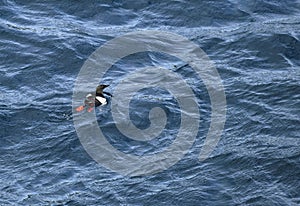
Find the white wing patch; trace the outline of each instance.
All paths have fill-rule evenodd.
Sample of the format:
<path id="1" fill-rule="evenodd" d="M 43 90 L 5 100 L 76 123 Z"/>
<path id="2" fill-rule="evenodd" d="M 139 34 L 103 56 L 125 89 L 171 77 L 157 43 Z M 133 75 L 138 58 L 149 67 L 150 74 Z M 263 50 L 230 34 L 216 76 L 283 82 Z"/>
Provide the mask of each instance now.
<path id="1" fill-rule="evenodd" d="M 106 98 L 101 97 L 97 96 L 96 95 L 96 99 L 102 104 L 100 105 L 106 105 L 107 103 L 107 102 Z"/>

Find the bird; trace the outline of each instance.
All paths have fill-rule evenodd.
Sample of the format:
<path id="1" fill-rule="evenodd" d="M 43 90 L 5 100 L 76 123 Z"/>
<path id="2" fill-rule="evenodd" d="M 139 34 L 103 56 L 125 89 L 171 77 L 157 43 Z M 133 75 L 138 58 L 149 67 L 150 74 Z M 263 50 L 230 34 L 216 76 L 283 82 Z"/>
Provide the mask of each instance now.
<path id="1" fill-rule="evenodd" d="M 82 105 L 76 108 L 77 113 L 78 112 L 83 111 L 86 107 L 87 109 L 87 111 L 90 112 L 92 111 L 94 107 L 102 106 L 107 104 L 107 100 L 104 94 L 109 95 L 111 98 L 113 95 L 107 92 L 103 91 L 105 88 L 109 86 L 110 85 L 101 84 L 97 86 L 96 91 L 96 95 L 94 95 L 91 93 L 87 94 L 84 101 L 84 105 Z"/>

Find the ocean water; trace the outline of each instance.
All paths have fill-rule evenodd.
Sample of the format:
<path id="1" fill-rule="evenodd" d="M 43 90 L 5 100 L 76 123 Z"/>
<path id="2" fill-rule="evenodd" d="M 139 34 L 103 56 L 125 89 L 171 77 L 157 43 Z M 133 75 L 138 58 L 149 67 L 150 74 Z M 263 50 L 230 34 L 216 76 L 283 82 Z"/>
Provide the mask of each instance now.
<path id="1" fill-rule="evenodd" d="M 4 1 L 0 2 L 0 56 L 1 60 L 0 71 L 0 162 L 0 205 L 300 205 L 300 199 L 300 9 L 300 2 L 296 0 L 279 1 L 255 0 L 189 1 L 185 0 L 163 1 L 115 1 L 109 0 L 85 2 L 69 1 Z M 139 30 L 154 30 L 172 32 L 183 36 L 199 46 L 214 63 L 223 83 L 227 105 L 226 121 L 220 141 L 207 160 L 199 161 L 198 156 L 209 129 L 212 110 L 210 98 L 203 81 L 194 76 L 189 66 L 184 66 L 177 72 L 188 82 L 196 97 L 200 112 L 200 127 L 195 141 L 187 154 L 177 163 L 165 170 L 154 174 L 131 177 L 122 175 L 99 164 L 89 155 L 80 142 L 74 126 L 72 112 L 72 98 L 75 81 L 84 63 L 96 49 L 115 37 Z M 142 130 L 150 126 L 149 111 L 154 106 L 162 106 L 168 117 L 166 128 L 159 139 L 148 142 L 139 142 L 123 136 L 115 125 L 111 113 L 111 97 L 107 106 L 96 111 L 98 123 L 113 146 L 124 153 L 141 156 L 155 154 L 175 141 L 179 126 L 180 112 L 176 99 L 167 91 L 155 88 L 146 88 L 137 93 L 130 104 L 133 109 L 130 113 L 133 124 Z M 151 52 L 144 52 L 121 59 L 107 72 L 104 83 L 112 85 L 105 90 L 112 93 L 121 77 L 138 68 L 163 65 L 170 70 L 183 63 L 178 59 Z"/>

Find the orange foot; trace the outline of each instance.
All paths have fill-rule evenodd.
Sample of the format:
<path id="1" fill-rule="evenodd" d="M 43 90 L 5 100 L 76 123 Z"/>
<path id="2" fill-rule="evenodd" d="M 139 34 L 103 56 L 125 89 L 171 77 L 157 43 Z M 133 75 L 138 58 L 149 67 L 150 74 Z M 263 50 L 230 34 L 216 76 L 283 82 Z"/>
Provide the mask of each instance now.
<path id="1" fill-rule="evenodd" d="M 89 107 L 87 111 L 89 112 L 93 111 L 93 107 L 90 107 L 90 109 Z"/>
<path id="2" fill-rule="evenodd" d="M 80 106 L 76 108 L 76 111 L 79 112 L 83 110 L 84 108 L 84 106 Z"/>

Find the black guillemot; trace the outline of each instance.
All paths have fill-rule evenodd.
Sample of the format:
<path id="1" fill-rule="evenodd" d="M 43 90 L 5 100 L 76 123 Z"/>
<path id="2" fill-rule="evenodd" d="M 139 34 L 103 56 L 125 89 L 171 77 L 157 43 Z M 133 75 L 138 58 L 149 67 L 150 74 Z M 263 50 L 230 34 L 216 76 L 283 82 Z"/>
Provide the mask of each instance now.
<path id="1" fill-rule="evenodd" d="M 87 111 L 90 112 L 93 110 L 94 106 L 97 107 L 102 105 L 106 105 L 107 104 L 107 100 L 104 95 L 104 94 L 108 95 L 112 97 L 112 94 L 111 94 L 102 90 L 106 89 L 105 88 L 109 86 L 110 85 L 106 85 L 102 84 L 98 86 L 97 85 L 96 91 L 96 95 L 94 95 L 91 93 L 87 94 L 84 101 L 84 105 L 80 106 L 76 108 L 76 112 L 77 110 L 78 112 L 84 110 L 86 107 L 87 109 Z"/>

